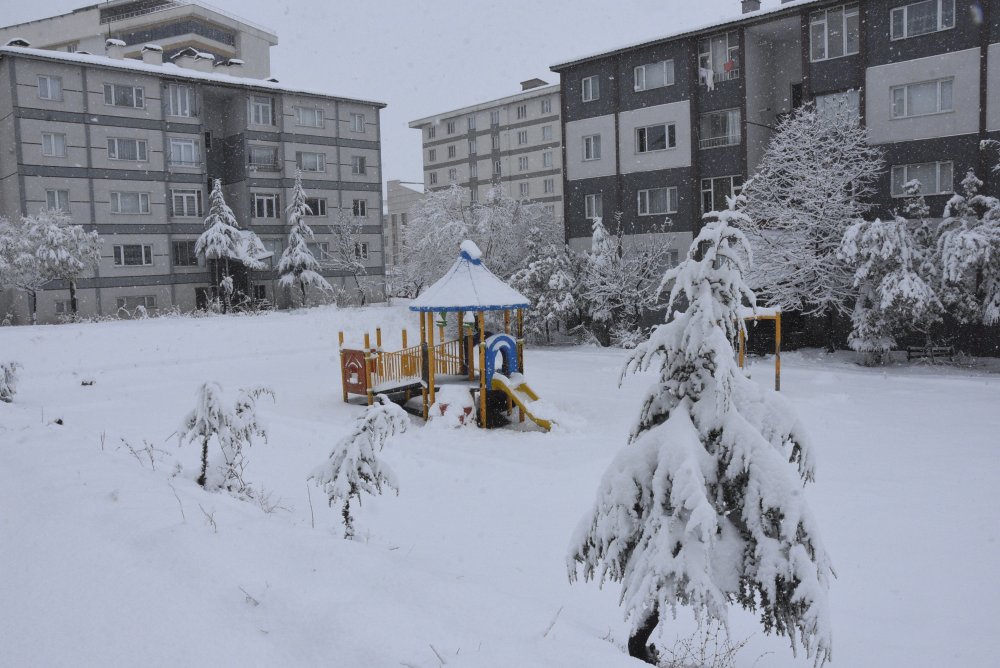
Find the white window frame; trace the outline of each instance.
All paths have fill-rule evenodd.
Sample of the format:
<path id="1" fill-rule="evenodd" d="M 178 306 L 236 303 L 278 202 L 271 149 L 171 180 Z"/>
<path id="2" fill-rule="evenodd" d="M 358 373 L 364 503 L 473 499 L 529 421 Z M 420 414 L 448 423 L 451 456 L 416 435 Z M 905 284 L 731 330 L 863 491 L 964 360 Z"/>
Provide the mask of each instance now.
<path id="1" fill-rule="evenodd" d="M 168 140 L 168 162 L 171 166 L 192 167 L 197 167 L 201 165 L 201 155 L 199 141 L 187 138 L 171 137 Z M 179 152 L 175 156 L 175 149 Z"/>
<path id="2" fill-rule="evenodd" d="M 490 117 L 491 125 L 500 125 L 500 110 L 492 110 L 490 113 Z"/>
<path id="3" fill-rule="evenodd" d="M 549 168 L 553 167 L 554 162 L 553 157 L 553 151 L 546 151 L 542 153 L 543 165 L 544 168 Z"/>
<path id="4" fill-rule="evenodd" d="M 542 130 L 542 141 L 551 141 L 553 137 L 552 126 L 548 125 L 542 127 L 541 132 Z"/>
<path id="5" fill-rule="evenodd" d="M 474 178 L 478 178 L 478 162 L 472 161 L 474 162 L 470 162 L 469 167 L 470 175 L 470 179 Z"/>
<path id="6" fill-rule="evenodd" d="M 434 162 L 437 160 L 436 149 L 433 149 L 433 148 L 428 150 L 428 162 Z"/>
<path id="7" fill-rule="evenodd" d="M 527 181 L 522 181 L 519 185 L 519 197 L 529 197 L 530 193 L 530 183 Z"/>
<path id="8" fill-rule="evenodd" d="M 810 14 L 809 21 L 809 56 L 811 62 L 819 62 L 858 54 L 860 49 L 860 31 L 861 33 L 859 4 L 844 4 L 815 11 Z M 829 15 L 831 11 L 842 11 L 841 15 L 842 23 L 840 27 L 842 40 L 843 54 L 830 56 L 830 24 Z M 823 51 L 822 56 L 817 56 L 814 49 L 814 27 L 822 27 L 822 43 Z M 855 23 L 858 28 L 858 34 L 854 41 L 855 50 L 849 51 L 850 42 L 848 24 L 851 17 L 856 19 Z"/>
<path id="9" fill-rule="evenodd" d="M 42 132 L 42 156 L 49 157 L 65 158 L 67 154 L 66 137 L 65 133 Z"/>
<path id="10" fill-rule="evenodd" d="M 132 108 L 139 109 L 145 108 L 144 88 L 140 86 L 133 86 L 122 84 L 104 83 L 104 101 L 106 106 L 111 106 Z M 120 97 L 125 98 L 124 91 L 129 91 L 132 98 L 132 102 L 127 104 L 120 101 Z"/>
<path id="11" fill-rule="evenodd" d="M 113 258 L 114 266 L 151 266 L 154 264 L 152 252 L 152 245 L 148 244 L 121 244 L 113 246 Z M 125 247 L 132 248 L 141 248 L 140 253 L 141 259 L 141 263 L 129 262 L 125 262 Z"/>
<path id="12" fill-rule="evenodd" d="M 493 149 L 500 149 L 500 136 L 497 134 L 493 134 L 491 140 L 491 144 Z"/>
<path id="13" fill-rule="evenodd" d="M 435 172 L 429 172 L 428 178 L 429 184 L 430 185 L 437 185 L 438 181 L 438 174 Z"/>
<path id="14" fill-rule="evenodd" d="M 493 175 L 498 176 L 502 176 L 502 164 L 501 160 L 495 160 L 493 166 Z"/>
<path id="15" fill-rule="evenodd" d="M 601 134 L 595 134 L 582 137 L 582 157 L 583 161 L 596 161 L 601 159 Z"/>
<path id="16" fill-rule="evenodd" d="M 365 122 L 365 115 L 360 113 L 352 112 L 350 115 L 350 127 L 352 132 L 359 133 L 364 133 L 366 125 Z"/>
<path id="17" fill-rule="evenodd" d="M 595 101 L 600 99 L 600 80 L 598 75 L 592 75 L 581 79 L 581 97 L 583 102 Z"/>
<path id="18" fill-rule="evenodd" d="M 150 194 L 141 192 L 114 191 L 110 193 L 110 213 L 120 215 L 146 215 L 150 214 Z M 135 196 L 138 210 L 136 211 L 125 211 L 122 206 L 123 196 Z"/>
<path id="19" fill-rule="evenodd" d="M 369 259 L 369 246 L 368 242 L 360 241 L 355 243 L 355 259 L 360 260 L 365 260 Z"/>
<path id="20" fill-rule="evenodd" d="M 184 117 L 189 118 L 195 116 L 195 92 L 192 86 L 174 83 L 166 85 L 167 101 L 167 108 L 166 115 L 174 117 Z"/>
<path id="21" fill-rule="evenodd" d="M 252 168 L 260 170 L 275 171 L 279 169 L 278 147 L 265 145 L 250 145 L 248 148 L 248 165 Z M 258 161 L 254 159 L 255 153 L 267 151 L 270 159 L 265 162 Z"/>
<path id="22" fill-rule="evenodd" d="M 699 40 L 699 69 L 711 71 L 714 83 L 731 80 L 740 79 L 740 71 L 739 52 L 740 46 L 739 33 L 735 31 L 729 31 Z M 720 63 L 714 62 L 712 51 L 713 42 L 723 43 L 727 60 Z M 733 65 L 728 71 L 724 68 L 730 61 Z"/>
<path id="23" fill-rule="evenodd" d="M 634 68 L 634 90 L 637 92 L 656 89 L 662 87 L 668 87 L 675 84 L 675 77 L 674 62 L 671 58 L 663 61 L 641 65 Z M 659 68 L 662 74 L 662 79 L 664 83 L 657 85 L 653 85 L 647 86 L 647 73 L 655 68 Z"/>
<path id="24" fill-rule="evenodd" d="M 202 191 L 199 189 L 183 188 L 171 188 L 171 218 L 184 218 L 201 217 L 202 213 Z"/>
<path id="25" fill-rule="evenodd" d="M 477 139 L 473 138 L 468 140 L 468 145 L 469 155 L 477 155 L 478 148 Z"/>
<path id="26" fill-rule="evenodd" d="M 890 106 L 892 119 L 910 118 L 947 113 L 954 111 L 954 79 L 950 77 L 941 79 L 911 83 L 890 87 Z M 922 86 L 930 86 L 935 85 L 936 104 L 933 111 L 916 114 L 910 112 L 910 89 Z M 948 88 L 947 102 L 948 106 L 944 107 L 945 100 L 944 89 Z M 901 94 L 901 104 L 897 105 L 897 93 Z"/>
<path id="27" fill-rule="evenodd" d="M 548 114 L 552 113 L 552 102 L 551 98 L 545 98 L 541 100 L 541 114 Z"/>
<path id="28" fill-rule="evenodd" d="M 281 212 L 279 195 L 274 193 L 262 193 L 256 192 L 251 194 L 252 218 L 265 219 L 279 218 Z"/>
<path id="29" fill-rule="evenodd" d="M 458 178 L 457 172 L 457 168 L 450 168 L 448 171 L 448 176 L 449 182 L 457 182 Z"/>
<path id="30" fill-rule="evenodd" d="M 69 212 L 69 190 L 65 189 L 46 189 L 46 208 L 53 209 Z"/>
<path id="31" fill-rule="evenodd" d="M 585 207 L 585 218 L 588 220 L 593 220 L 598 217 L 603 217 L 603 193 L 597 193 L 595 194 L 587 194 L 584 199 Z"/>
<path id="32" fill-rule="evenodd" d="M 673 186 L 668 187 L 638 190 L 637 195 L 637 211 L 639 216 L 648 216 L 673 214 L 677 213 L 678 207 L 678 199 L 677 188 Z M 661 191 L 665 194 L 666 200 L 666 209 L 662 211 L 651 211 L 650 207 L 653 200 L 652 193 Z"/>
<path id="33" fill-rule="evenodd" d="M 529 163 L 528 156 L 518 156 L 518 171 L 528 171 L 529 167 Z"/>
<path id="34" fill-rule="evenodd" d="M 676 123 L 659 123 L 652 125 L 639 127 L 635 128 L 635 150 L 637 154 L 641 154 L 653 152 L 663 151 L 676 148 Z M 649 149 L 649 131 L 654 128 L 658 128 L 663 127 L 664 139 L 664 148 Z"/>
<path id="35" fill-rule="evenodd" d="M 470 132 L 476 130 L 476 116 L 468 116 L 467 119 L 467 128 Z"/>
<path id="36" fill-rule="evenodd" d="M 430 125 L 427 129 L 427 138 L 430 139 L 434 139 L 436 136 L 436 127 L 432 125 Z"/>
<path id="37" fill-rule="evenodd" d="M 298 152 L 297 159 L 299 169 L 304 172 L 317 173 L 326 173 L 326 154 L 318 152 Z"/>
<path id="38" fill-rule="evenodd" d="M 528 142 L 528 134 L 527 130 L 519 130 L 517 133 L 517 145 L 526 145 Z"/>
<path id="39" fill-rule="evenodd" d="M 42 100 L 61 102 L 63 101 L 63 93 L 62 78 L 57 76 L 49 75 L 38 75 L 37 80 L 38 98 Z M 43 89 L 45 94 L 43 96 Z"/>
<path id="40" fill-rule="evenodd" d="M 516 107 L 516 117 L 518 120 L 527 118 L 527 104 L 521 104 Z"/>
<path id="41" fill-rule="evenodd" d="M 305 216 L 314 217 L 327 217 L 327 199 L 318 197 L 306 197 L 306 203 L 309 208 L 309 212 Z"/>
<path id="42" fill-rule="evenodd" d="M 921 195 L 928 196 L 954 194 L 954 165 L 952 161 L 935 161 L 937 162 L 916 163 L 892 166 L 890 183 L 891 197 L 896 198 L 908 197 L 905 186 L 909 182 L 915 178 L 909 173 L 912 168 L 923 167 L 930 165 L 935 165 L 935 179 L 936 183 L 932 184 L 921 183 Z M 942 189 L 942 170 L 945 166 L 951 182 L 946 187 Z"/>
<path id="43" fill-rule="evenodd" d="M 448 145 L 447 150 L 447 156 L 450 160 L 457 156 L 457 146 L 453 144 L 452 145 Z"/>
<path id="44" fill-rule="evenodd" d="M 543 182 L 543 192 L 546 194 L 551 194 L 555 192 L 555 178 L 546 178 Z"/>
<path id="45" fill-rule="evenodd" d="M 352 199 L 352 216 L 359 218 L 367 218 L 367 199 Z"/>
<path id="46" fill-rule="evenodd" d="M 294 111 L 297 126 L 313 128 L 325 128 L 325 118 L 323 109 L 316 107 L 311 107 L 295 106 Z"/>
<path id="47" fill-rule="evenodd" d="M 924 0 L 890 9 L 890 40 L 895 41 L 952 29 L 956 26 L 956 11 L 955 0 Z M 919 5 L 934 5 L 936 10 L 936 25 L 934 29 L 911 33 L 909 29 L 910 10 Z M 950 10 L 950 24 L 945 24 L 946 8 Z M 902 35 L 897 30 L 897 15 L 902 23 Z"/>
<path id="48" fill-rule="evenodd" d="M 171 258 L 172 266 L 177 267 L 194 267 L 199 266 L 200 262 L 198 255 L 195 251 L 197 240 L 173 240 L 171 244 Z M 187 262 L 178 262 L 182 253 L 177 252 L 180 248 L 184 249 L 183 255 Z"/>
<path id="49" fill-rule="evenodd" d="M 729 146 L 736 146 L 742 144 L 742 120 L 739 108 L 733 108 L 706 112 L 702 113 L 699 122 L 699 149 L 707 149 Z M 724 135 L 709 137 L 704 136 L 701 132 L 702 125 L 701 122 L 706 116 L 727 114 L 727 125 L 732 125 L 735 129 Z M 735 123 L 732 122 L 735 117 Z"/>
<path id="50" fill-rule="evenodd" d="M 728 182 L 729 191 L 726 197 L 732 197 L 737 195 L 742 190 L 743 184 L 743 179 L 742 175 L 726 175 L 717 177 L 710 177 L 701 179 L 701 204 L 703 213 L 708 213 L 716 208 L 714 207 L 715 195 L 715 187 L 717 181 L 721 187 L 723 180 Z M 706 193 L 713 203 L 712 208 L 706 208 L 705 199 Z M 737 185 L 733 184 L 737 178 L 741 182 Z"/>
<path id="51" fill-rule="evenodd" d="M 112 137 L 107 138 L 108 158 L 110 160 L 133 162 L 148 162 L 148 145 L 147 140 L 134 138 Z M 122 153 L 122 146 L 130 142 L 135 142 L 135 149 L 136 159 L 119 157 Z"/>
<path id="52" fill-rule="evenodd" d="M 275 121 L 274 114 L 274 100 L 271 96 L 265 95 L 250 95 L 248 98 L 248 121 L 250 125 L 269 126 L 273 126 Z"/>
<path id="53" fill-rule="evenodd" d="M 367 175 L 367 165 L 366 156 L 352 156 L 352 175 Z"/>
<path id="54" fill-rule="evenodd" d="M 455 134 L 456 129 L 456 125 L 455 121 L 446 121 L 446 134 L 450 135 Z"/>

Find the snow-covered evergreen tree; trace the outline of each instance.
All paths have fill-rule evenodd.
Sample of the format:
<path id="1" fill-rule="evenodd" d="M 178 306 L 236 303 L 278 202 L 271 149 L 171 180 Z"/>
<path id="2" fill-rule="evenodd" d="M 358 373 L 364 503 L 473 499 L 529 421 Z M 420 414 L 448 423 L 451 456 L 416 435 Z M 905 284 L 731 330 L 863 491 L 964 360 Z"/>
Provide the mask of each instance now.
<path id="1" fill-rule="evenodd" d="M 882 167 L 881 152 L 868 144 L 866 131 L 859 123 L 856 113 L 845 106 L 821 115 L 811 106 L 802 107 L 780 122 L 752 177 L 742 189 L 751 223 L 746 228 L 758 260 L 747 278 L 768 304 L 809 314 L 824 314 L 827 319 L 827 349 L 834 349 L 833 324 L 836 314 L 847 312 L 854 296 L 852 269 L 837 255 L 841 241 L 848 227 L 863 217 L 869 208 L 867 203 Z"/>
<path id="2" fill-rule="evenodd" d="M 226 405 L 222 388 L 217 382 L 206 382 L 198 389 L 196 407 L 183 419 L 179 434 L 179 444 L 200 443 L 202 449 L 201 470 L 197 482 L 203 487 L 210 489 L 223 488 L 239 494 L 247 494 L 250 488 L 242 476 L 246 463 L 244 449 L 258 440 L 267 442 L 267 431 L 256 413 L 256 400 L 265 395 L 274 397 L 273 391 L 265 387 L 259 387 L 241 390 L 233 408 Z M 209 470 L 209 445 L 213 440 L 218 444 L 223 460 L 214 472 Z"/>
<path id="3" fill-rule="evenodd" d="M 11 403 L 17 391 L 18 375 L 19 363 L 11 362 L 0 363 L 0 402 Z"/>
<path id="4" fill-rule="evenodd" d="M 350 511 L 351 499 L 359 499 L 362 492 L 371 495 L 380 495 L 384 487 L 399 493 L 399 484 L 395 474 L 389 466 L 378 457 L 388 438 L 406 431 L 409 425 L 409 417 L 403 409 L 389 401 L 385 395 L 377 395 L 376 400 L 354 424 L 351 432 L 337 443 L 331 453 L 327 462 L 315 469 L 309 478 L 327 494 L 331 506 L 340 502 L 346 540 L 354 537 L 353 518 Z"/>
<path id="5" fill-rule="evenodd" d="M 744 325 L 739 308 L 745 303 L 755 304 L 755 296 L 743 280 L 751 252 L 744 234 L 732 226 L 743 214 L 730 210 L 705 226 L 692 245 L 687 260 L 665 274 L 661 286 L 671 286 L 667 311 L 674 315 L 633 352 L 624 373 L 657 369 L 660 378 L 647 394 L 628 442 L 603 475 L 592 511 L 581 522 L 572 540 L 568 561 L 570 577 L 621 582 L 621 600 L 632 623 L 629 653 L 650 661 L 656 653 L 646 643 L 658 624 L 668 622 L 679 604 L 692 607 L 697 618 L 724 619 L 733 602 L 760 613 L 765 630 L 788 636 L 794 652 L 800 646 L 820 664 L 831 658 L 831 631 L 827 607 L 827 588 L 832 569 L 801 487 L 814 475 L 812 453 L 807 438 L 791 407 L 777 393 L 748 380 L 737 367 L 731 343 Z M 684 303 L 687 310 L 672 313 Z"/>
<path id="6" fill-rule="evenodd" d="M 564 244 L 558 245 L 547 240 L 539 228 L 531 228 L 527 245 L 527 255 L 524 266 L 511 277 L 510 284 L 529 299 L 531 304 L 526 315 L 528 331 L 545 337 L 546 341 L 550 341 L 550 330 L 566 323 L 576 315 L 577 309 L 575 268 L 569 251 Z"/>
<path id="7" fill-rule="evenodd" d="M 214 279 L 216 286 L 222 288 L 224 279 L 231 276 L 230 261 L 240 262 L 248 269 L 260 270 L 264 268 L 264 264 L 252 253 L 264 246 L 251 230 L 241 230 L 235 215 L 225 200 L 221 179 L 214 179 L 212 190 L 209 197 L 209 212 L 204 222 L 206 228 L 196 242 L 195 253 L 217 261 Z M 222 290 L 224 297 L 224 310 L 228 310 L 231 291 Z"/>
<path id="8" fill-rule="evenodd" d="M 348 212 L 341 212 L 335 225 L 333 246 L 330 252 L 330 263 L 331 267 L 353 278 L 358 301 L 363 305 L 367 300 L 367 296 L 361 282 L 361 277 L 367 273 L 365 253 L 362 251 L 366 243 L 363 237 L 363 219 L 355 216 Z"/>
<path id="9" fill-rule="evenodd" d="M 308 247 L 308 242 L 314 239 L 313 230 L 305 223 L 305 216 L 313 213 L 307 203 L 307 194 L 302 186 L 301 171 L 297 170 L 293 189 L 291 202 L 286 211 L 290 228 L 285 248 L 278 263 L 279 284 L 285 287 L 291 287 L 297 284 L 300 289 L 302 306 L 306 306 L 307 286 L 312 286 L 327 291 L 332 291 L 332 286 L 320 273 L 321 265 Z"/>

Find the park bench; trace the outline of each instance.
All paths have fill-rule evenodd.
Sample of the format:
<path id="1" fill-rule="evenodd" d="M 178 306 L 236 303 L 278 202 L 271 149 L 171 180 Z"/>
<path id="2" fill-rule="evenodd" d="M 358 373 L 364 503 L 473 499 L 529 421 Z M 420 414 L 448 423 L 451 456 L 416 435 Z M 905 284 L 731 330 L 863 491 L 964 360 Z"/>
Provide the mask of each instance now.
<path id="1" fill-rule="evenodd" d="M 954 354 L 954 350 L 953 346 L 911 346 L 906 348 L 907 357 L 907 361 L 916 358 L 928 358 L 932 359 L 939 358 L 952 358 Z"/>

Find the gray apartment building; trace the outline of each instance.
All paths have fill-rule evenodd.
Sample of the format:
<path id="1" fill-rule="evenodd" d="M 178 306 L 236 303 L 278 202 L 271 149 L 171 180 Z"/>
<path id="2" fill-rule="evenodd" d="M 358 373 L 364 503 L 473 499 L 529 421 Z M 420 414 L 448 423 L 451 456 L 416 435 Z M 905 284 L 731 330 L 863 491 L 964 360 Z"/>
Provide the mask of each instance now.
<path id="1" fill-rule="evenodd" d="M 385 261 L 387 273 L 391 273 L 392 268 L 399 262 L 405 229 L 414 209 L 424 199 L 424 192 L 412 188 L 398 180 L 388 180 L 387 185 L 387 216 L 385 232 Z"/>
<path id="2" fill-rule="evenodd" d="M 990 171 L 997 154 L 981 147 L 981 140 L 1000 138 L 1000 0 L 969 3 L 952 0 L 873 0 L 857 2 L 798 0 L 763 9 L 757 0 L 742 1 L 743 15 L 708 27 L 552 66 L 561 76 L 566 237 L 574 247 L 589 247 L 593 217 L 621 211 L 627 234 L 653 234 L 669 219 L 672 224 L 663 240 L 685 253 L 705 211 L 725 207 L 725 196 L 736 193 L 757 164 L 780 118 L 808 100 L 821 112 L 830 105 L 850 104 L 868 129 L 870 141 L 884 151 L 886 164 L 875 203 L 878 216 L 899 208 L 905 182 L 919 178 L 932 211 L 937 216 L 969 168 L 974 169 L 992 193 L 1000 193 L 1000 176 Z"/>
<path id="3" fill-rule="evenodd" d="M 563 199 L 560 108 L 560 86 L 533 79 L 521 83 L 522 92 L 495 100 L 442 113 L 410 122 L 409 126 L 422 132 L 425 190 L 430 191 L 444 189 L 455 183 L 470 189 L 472 202 L 482 200 L 489 188 L 499 184 L 510 196 L 543 204 L 560 221 L 563 216 Z"/>
<path id="4" fill-rule="evenodd" d="M 367 267 L 360 281 L 367 300 L 380 299 L 384 293 L 379 113 L 385 104 L 330 95 L 242 75 L 246 64 L 185 46 L 165 63 L 163 46 L 148 44 L 139 49 L 140 59 L 128 58 L 124 40 L 111 39 L 105 55 L 75 53 L 18 46 L 0 47 L 0 137 L 11 150 L 0 152 L 0 215 L 15 217 L 54 207 L 68 212 L 73 221 L 99 233 L 104 245 L 97 271 L 78 282 L 80 315 L 117 314 L 120 309 L 176 307 L 184 311 L 204 306 L 216 290 L 209 261 L 194 254 L 194 244 L 201 233 L 212 179 L 221 178 L 226 199 L 242 227 L 257 233 L 267 250 L 257 258 L 271 267 L 250 272 L 246 286 L 248 296 L 280 306 L 286 301 L 274 269 L 289 232 L 285 215 L 296 171 L 300 169 L 313 213 L 308 221 L 316 234 L 314 253 L 324 264 L 323 274 L 350 298 L 360 298 L 354 277 L 334 268 L 332 258 L 338 224 L 349 218 L 361 223 L 356 255 Z M 53 322 L 69 311 L 67 286 L 52 281 L 37 297 L 38 322 Z M 17 322 L 27 322 L 28 306 L 23 293 L 0 294 L 0 316 L 12 312 Z"/>

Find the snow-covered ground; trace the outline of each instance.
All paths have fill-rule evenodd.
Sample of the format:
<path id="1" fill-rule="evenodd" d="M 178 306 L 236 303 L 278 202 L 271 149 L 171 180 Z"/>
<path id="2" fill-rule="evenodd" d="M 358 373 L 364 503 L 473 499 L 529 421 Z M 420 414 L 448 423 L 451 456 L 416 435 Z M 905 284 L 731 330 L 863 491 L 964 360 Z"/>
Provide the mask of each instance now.
<path id="1" fill-rule="evenodd" d="M 446 429 L 416 423 L 382 452 L 400 480 L 400 495 L 364 500 L 356 514 L 357 542 L 342 540 L 339 514 L 306 479 L 363 408 L 342 403 L 336 347 L 339 328 L 355 340 L 381 323 L 390 349 L 405 325 L 415 340 L 417 320 L 398 306 L 358 310 L 320 309 L 255 317 L 184 318 L 29 328 L 0 328 L 0 361 L 17 360 L 25 367 L 15 404 L 0 404 L 0 666 L 266 665 L 271 666 L 640 666 L 620 649 L 627 635 L 614 586 L 568 585 L 564 560 L 572 529 L 591 505 L 601 473 L 624 440 L 650 376 L 631 377 L 616 387 L 625 352 L 591 348 L 527 349 L 526 378 L 562 418 L 557 431 Z M 839 577 L 833 584 L 834 666 L 996 666 L 995 634 L 1000 622 L 1000 374 L 996 370 L 917 366 L 873 370 L 855 366 L 849 357 L 807 352 L 784 355 L 782 387 L 816 440 L 819 480 L 807 490 Z M 233 399 L 238 388 L 263 383 L 274 388 L 278 402 L 262 401 L 271 441 L 250 450 L 247 477 L 282 506 L 273 512 L 196 486 L 199 450 L 177 447 L 175 431 L 203 381 L 218 380 Z M 734 610 L 731 619 L 734 638 L 752 637 L 739 656 L 738 666 L 806 666 L 808 660 L 791 656 L 786 639 L 764 636 L 753 615 Z M 154 468 L 130 454 L 121 439 L 140 449 L 145 440 L 161 450 Z M 684 610 L 658 643 L 669 645 L 693 628 Z M 771 383 L 771 367 L 763 360 L 753 370 L 757 382 Z"/>

